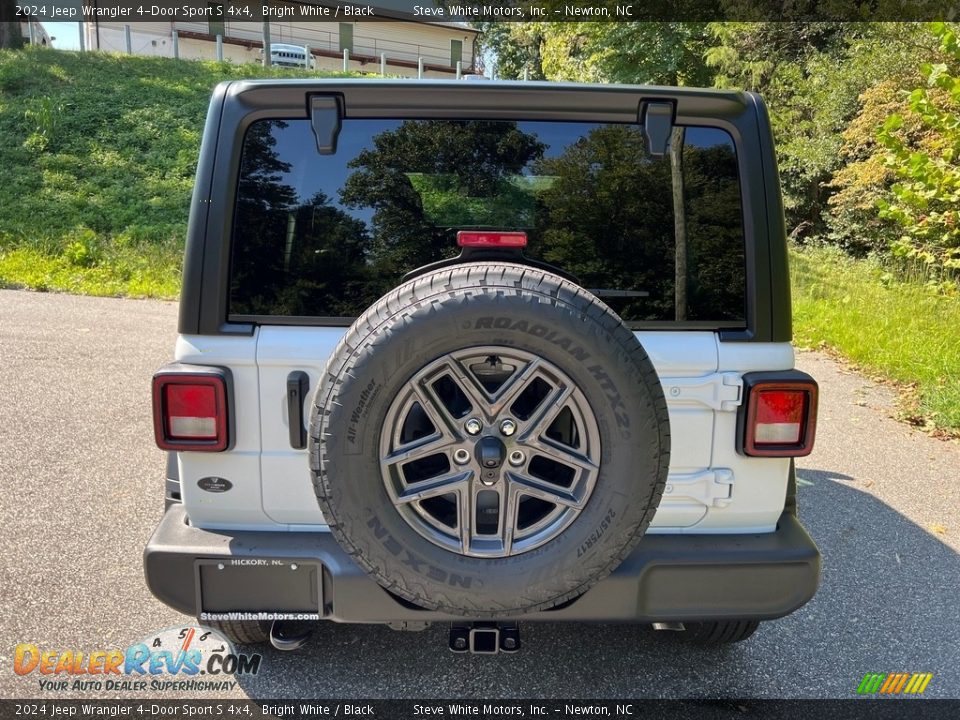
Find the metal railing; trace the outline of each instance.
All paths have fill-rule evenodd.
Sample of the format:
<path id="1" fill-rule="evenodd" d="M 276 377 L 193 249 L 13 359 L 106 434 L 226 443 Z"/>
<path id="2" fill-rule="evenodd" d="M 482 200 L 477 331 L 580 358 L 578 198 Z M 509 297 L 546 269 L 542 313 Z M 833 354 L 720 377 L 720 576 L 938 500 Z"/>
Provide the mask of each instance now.
<path id="1" fill-rule="evenodd" d="M 472 58 L 456 60 L 449 52 L 442 54 L 439 46 L 355 34 L 350 48 L 341 48 L 338 33 L 298 26 L 295 32 L 282 24 L 270 23 L 268 36 L 251 28 L 252 23 L 224 23 L 224 35 L 209 35 L 206 23 L 181 23 L 185 28 L 171 30 L 170 34 L 154 33 L 129 25 L 124 25 L 122 31 L 100 32 L 94 44 L 84 37 L 84 24 L 80 23 L 80 49 L 98 49 L 102 51 L 183 59 L 183 40 L 199 40 L 213 44 L 213 57 L 221 61 L 231 59 L 225 51 L 225 45 L 259 48 L 259 53 L 244 60 L 269 64 L 264 49 L 264 39 L 269 47 L 281 44 L 303 47 L 316 63 L 319 58 L 342 59 L 342 70 L 387 75 L 391 66 L 416 70 L 418 78 L 431 71 L 449 72 L 457 77 L 475 72 Z"/>

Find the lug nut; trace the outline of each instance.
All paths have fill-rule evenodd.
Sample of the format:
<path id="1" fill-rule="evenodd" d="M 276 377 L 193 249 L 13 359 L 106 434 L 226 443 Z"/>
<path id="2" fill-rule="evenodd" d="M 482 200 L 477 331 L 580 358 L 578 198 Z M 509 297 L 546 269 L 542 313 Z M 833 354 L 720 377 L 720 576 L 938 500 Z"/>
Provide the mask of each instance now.
<path id="1" fill-rule="evenodd" d="M 501 422 L 500 427 L 500 432 L 505 436 L 512 436 L 516 432 L 517 428 L 516 422 L 511 419 L 506 419 Z"/>
<path id="2" fill-rule="evenodd" d="M 474 436 L 480 434 L 483 429 L 481 421 L 475 418 L 471 418 L 467 420 L 464 426 L 465 429 L 468 434 Z"/>
<path id="3" fill-rule="evenodd" d="M 525 456 L 523 452 L 519 450 L 515 450 L 510 453 L 508 460 L 510 464 L 514 466 L 518 466 L 522 465 L 525 461 Z"/>
<path id="4" fill-rule="evenodd" d="M 453 456 L 455 462 L 460 465 L 466 464 L 470 459 L 470 453 L 466 449 L 460 448 L 455 450 Z"/>

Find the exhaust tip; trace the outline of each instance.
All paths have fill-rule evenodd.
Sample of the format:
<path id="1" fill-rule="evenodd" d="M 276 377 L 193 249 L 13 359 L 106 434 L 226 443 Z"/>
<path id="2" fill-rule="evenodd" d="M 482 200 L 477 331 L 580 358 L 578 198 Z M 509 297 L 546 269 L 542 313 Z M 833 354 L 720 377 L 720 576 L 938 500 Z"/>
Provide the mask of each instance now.
<path id="1" fill-rule="evenodd" d="M 275 620 L 271 626 L 269 637 L 270 643 L 276 650 L 287 652 L 298 650 L 309 640 L 313 633 L 315 627 L 311 624 L 292 621 L 285 621 Z"/>
<path id="2" fill-rule="evenodd" d="M 684 631 L 686 626 L 681 622 L 656 622 L 651 625 L 655 631 Z"/>

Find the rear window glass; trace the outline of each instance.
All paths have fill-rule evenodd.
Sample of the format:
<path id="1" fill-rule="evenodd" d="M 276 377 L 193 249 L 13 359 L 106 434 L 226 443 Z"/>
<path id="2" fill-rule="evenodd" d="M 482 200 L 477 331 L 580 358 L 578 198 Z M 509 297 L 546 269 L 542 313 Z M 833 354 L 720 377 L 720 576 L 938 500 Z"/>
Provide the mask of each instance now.
<path id="1" fill-rule="evenodd" d="M 351 319 L 399 283 L 404 274 L 426 264 L 457 255 L 456 232 L 467 229 L 522 230 L 528 235 L 527 255 L 560 268 L 593 290 L 627 322 L 702 321 L 727 327 L 745 325 L 744 237 L 737 160 L 733 140 L 724 130 L 702 127 L 675 128 L 671 148 L 662 158 L 647 154 L 638 125 L 555 121 L 346 119 L 334 155 L 319 155 L 309 120 L 260 120 L 249 127 L 244 142 L 233 226 L 230 314 L 235 319 L 280 315 Z"/>

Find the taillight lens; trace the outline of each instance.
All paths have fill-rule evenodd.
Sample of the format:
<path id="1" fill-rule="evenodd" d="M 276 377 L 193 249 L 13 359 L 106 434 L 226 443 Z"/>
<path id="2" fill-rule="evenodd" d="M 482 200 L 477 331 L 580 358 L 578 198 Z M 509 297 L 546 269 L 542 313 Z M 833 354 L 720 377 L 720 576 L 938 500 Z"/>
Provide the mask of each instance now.
<path id="1" fill-rule="evenodd" d="M 517 248 L 525 247 L 527 243 L 526 232 L 497 232 L 475 231 L 458 231 L 457 236 L 458 245 L 462 247 L 483 247 L 494 248 L 498 247 Z"/>
<path id="2" fill-rule="evenodd" d="M 771 457 L 794 457 L 807 455 L 812 451 L 815 434 L 818 389 L 814 380 L 805 374 L 794 371 L 782 374 L 789 377 L 765 380 L 757 377 L 760 373 L 745 375 L 746 409 L 742 432 L 742 451 L 745 455 Z"/>
<path id="3" fill-rule="evenodd" d="M 153 378 L 153 405 L 156 442 L 161 449 L 180 451 L 221 451 L 226 449 L 229 443 L 226 379 L 218 368 L 213 368 L 211 373 L 159 372 Z"/>
<path id="4" fill-rule="evenodd" d="M 167 384 L 163 389 L 165 402 L 168 436 L 172 438 L 185 439 L 200 439 L 207 440 L 216 438 L 218 434 L 218 415 L 215 388 L 211 385 Z"/>
<path id="5" fill-rule="evenodd" d="M 784 389 L 780 390 L 763 389 L 756 391 L 755 400 L 756 405 L 754 427 L 754 439 L 756 444 L 761 445 L 782 444 L 786 443 L 790 444 L 799 443 L 802 437 L 808 393 L 802 390 Z"/>

